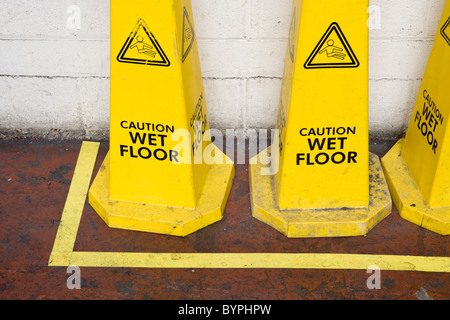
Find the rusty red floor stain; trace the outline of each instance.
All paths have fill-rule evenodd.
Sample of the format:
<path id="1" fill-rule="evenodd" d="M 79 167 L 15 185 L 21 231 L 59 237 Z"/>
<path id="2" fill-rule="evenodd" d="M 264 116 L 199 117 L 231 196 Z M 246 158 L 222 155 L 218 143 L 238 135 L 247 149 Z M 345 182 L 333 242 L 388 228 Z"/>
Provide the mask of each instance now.
<path id="1" fill-rule="evenodd" d="M 363 270 L 239 270 L 98 268 L 81 268 L 81 290 L 69 290 L 66 285 L 67 269 L 60 267 L 48 267 L 48 262 L 82 141 L 62 142 L 28 141 L 0 141 L 0 214 L 3 224 L 0 233 L 0 299 L 157 299 L 161 300 L 196 299 L 292 300 L 303 299 L 418 299 L 424 291 L 435 300 L 450 299 L 450 274 L 382 271 L 382 289 L 370 291 L 367 287 L 368 274 Z M 395 255 L 448 256 L 450 249 L 448 238 L 433 233 L 402 219 L 394 207 L 392 214 L 378 225 L 366 237 L 319 239 L 289 239 L 251 216 L 247 165 L 237 165 L 235 179 L 223 220 L 185 238 L 109 229 L 86 202 L 74 250 L 84 251 L 135 252 L 191 252 L 248 253 L 256 252 L 279 253 L 342 253 Z M 389 150 L 395 141 L 379 141 L 371 143 L 371 150 L 381 156 Z M 108 142 L 102 142 L 93 178 L 108 150 Z"/>

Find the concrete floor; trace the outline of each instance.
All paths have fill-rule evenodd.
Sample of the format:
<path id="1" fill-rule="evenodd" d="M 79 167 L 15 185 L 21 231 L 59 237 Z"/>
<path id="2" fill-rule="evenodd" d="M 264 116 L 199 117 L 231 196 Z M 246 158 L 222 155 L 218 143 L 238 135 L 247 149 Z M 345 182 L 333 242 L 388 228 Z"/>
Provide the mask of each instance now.
<path id="1" fill-rule="evenodd" d="M 364 270 L 244 269 L 177 269 L 81 268 L 81 290 L 69 290 L 65 284 L 69 275 L 66 267 L 49 267 L 48 264 L 82 141 L 60 142 L 17 140 L 0 142 L 0 214 L 3 225 L 0 232 L 0 299 L 158 299 L 162 300 L 193 299 L 295 300 L 300 299 L 425 299 L 446 300 L 450 298 L 450 273 L 381 271 L 381 290 L 369 290 L 366 283 L 370 275 Z M 433 233 L 402 219 L 395 208 L 389 216 L 364 237 L 320 239 L 289 239 L 252 217 L 249 200 L 248 165 L 237 165 L 235 179 L 222 221 L 184 238 L 109 229 L 86 201 L 74 249 L 81 251 L 189 253 L 262 253 L 333 253 L 428 256 L 447 257 L 450 251 L 449 239 Z M 381 156 L 388 151 L 395 141 L 371 141 L 371 151 Z M 94 173 L 94 177 L 108 149 L 108 142 L 102 142 Z"/>

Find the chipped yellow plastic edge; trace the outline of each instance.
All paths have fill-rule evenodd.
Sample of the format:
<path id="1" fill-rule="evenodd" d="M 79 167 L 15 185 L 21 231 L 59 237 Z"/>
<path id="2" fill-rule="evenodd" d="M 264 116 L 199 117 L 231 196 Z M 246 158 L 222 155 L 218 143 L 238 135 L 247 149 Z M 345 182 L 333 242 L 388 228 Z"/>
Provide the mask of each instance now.
<path id="1" fill-rule="evenodd" d="M 301 269 L 366 270 L 375 265 L 382 270 L 391 271 L 405 271 L 450 273 L 450 257 L 432 257 L 352 254 L 324 254 L 304 253 L 300 254 L 282 253 L 148 253 L 73 252 L 73 249 L 87 194 L 94 164 L 97 156 L 99 144 L 83 142 L 79 157 L 59 228 L 49 262 L 49 266 L 66 266 L 75 265 L 80 267 L 151 268 L 158 268 L 169 269 L 173 268 L 212 269 L 260 269 Z"/>

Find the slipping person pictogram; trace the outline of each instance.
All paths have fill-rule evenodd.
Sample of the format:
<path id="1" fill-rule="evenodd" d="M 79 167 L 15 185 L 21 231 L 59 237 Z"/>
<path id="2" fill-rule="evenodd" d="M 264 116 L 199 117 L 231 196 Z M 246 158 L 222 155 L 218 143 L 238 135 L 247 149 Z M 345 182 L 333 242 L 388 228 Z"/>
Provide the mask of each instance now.
<path id="1" fill-rule="evenodd" d="M 137 48 L 137 49 L 140 54 L 145 54 L 150 56 L 153 58 L 155 57 L 157 52 L 153 51 L 154 47 L 148 44 L 143 41 L 144 40 L 143 37 L 139 36 L 135 39 L 138 41 L 129 48 L 131 49 Z"/>
<path id="2" fill-rule="evenodd" d="M 322 54 L 326 52 L 328 58 L 334 58 L 342 60 L 344 60 L 347 55 L 344 53 L 340 53 L 345 50 L 344 49 L 333 45 L 335 44 L 334 40 L 330 40 L 327 42 L 327 46 L 318 53 L 321 54 Z"/>

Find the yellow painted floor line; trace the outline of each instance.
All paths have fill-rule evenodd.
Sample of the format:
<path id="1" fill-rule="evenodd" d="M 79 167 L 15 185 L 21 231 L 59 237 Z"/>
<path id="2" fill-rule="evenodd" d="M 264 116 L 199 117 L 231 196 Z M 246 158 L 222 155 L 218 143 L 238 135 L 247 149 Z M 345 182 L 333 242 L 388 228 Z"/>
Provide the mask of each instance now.
<path id="1" fill-rule="evenodd" d="M 88 252 L 73 252 L 71 264 L 81 267 L 121 267 L 144 268 L 156 268 L 229 269 L 259 269 L 263 268 L 272 269 L 323 269 L 366 270 L 375 265 L 385 271 L 413 271 L 446 273 L 450 272 L 450 258 L 430 257 L 400 256 L 374 255 L 330 254 L 295 254 L 247 253 L 205 254 L 201 253 L 191 254 L 149 253 L 110 253 Z"/>
<path id="2" fill-rule="evenodd" d="M 273 269 L 317 269 L 366 270 L 375 265 L 384 271 L 405 271 L 450 273 L 450 257 L 432 257 L 410 256 L 346 254 L 317 254 L 311 253 L 301 254 L 279 253 L 152 253 L 96 252 L 81 252 L 73 251 L 74 245 L 98 151 L 99 143 L 84 142 L 81 148 L 80 154 L 75 171 L 49 262 L 49 266 L 66 266 L 75 265 L 80 267 L 149 268 L 157 268 L 170 269 L 174 268 L 203 269 L 258 269 L 262 268 Z"/>
<path id="3" fill-rule="evenodd" d="M 68 263 L 73 250 L 82 214 L 86 199 L 100 144 L 91 142 L 83 142 L 75 169 L 71 185 L 68 194 L 57 233 L 49 263 Z"/>

